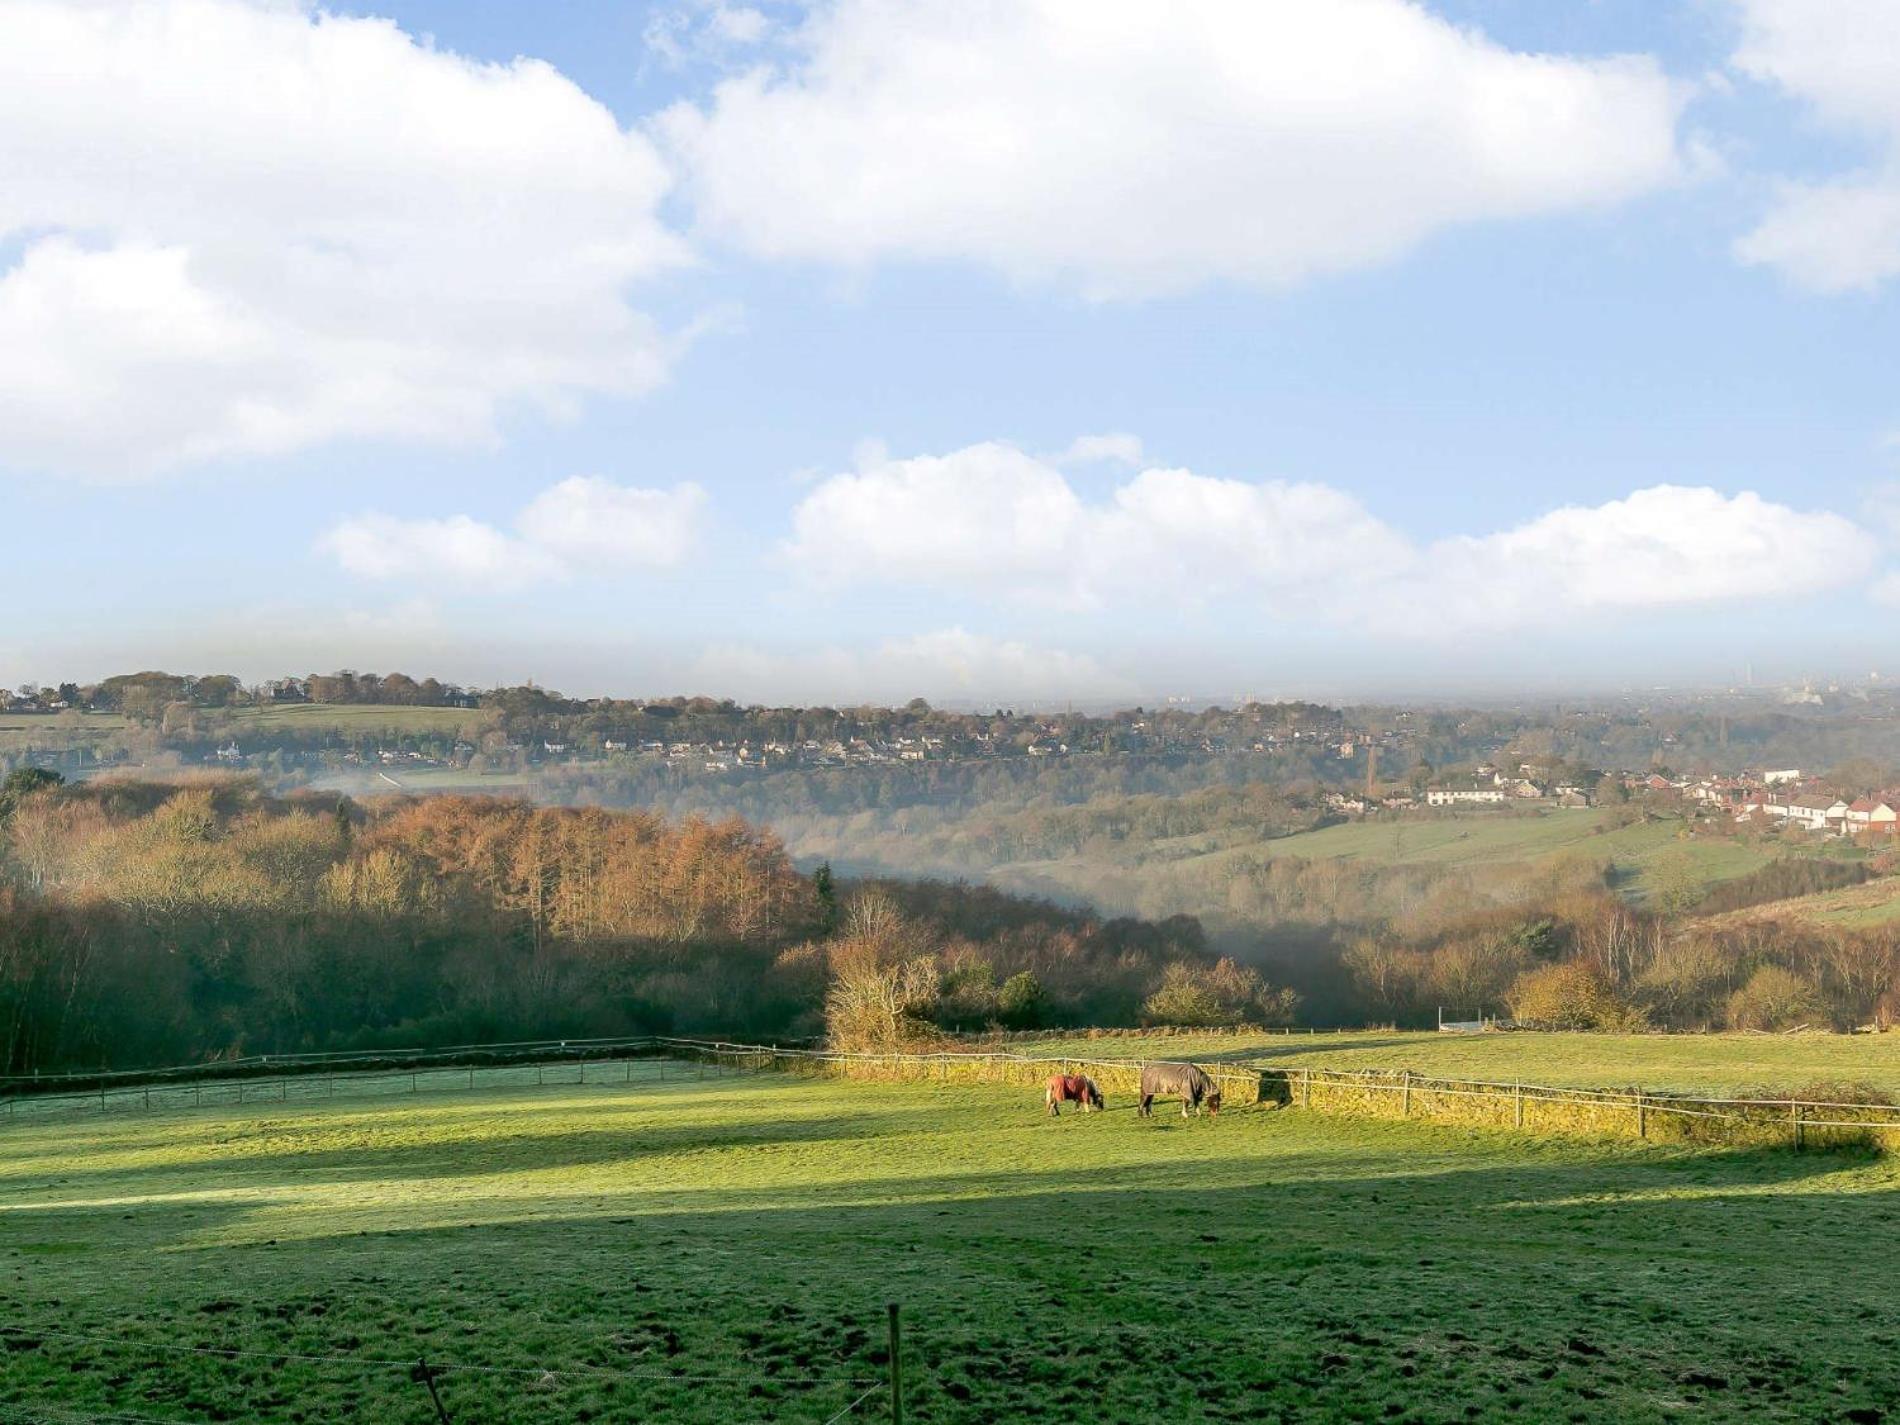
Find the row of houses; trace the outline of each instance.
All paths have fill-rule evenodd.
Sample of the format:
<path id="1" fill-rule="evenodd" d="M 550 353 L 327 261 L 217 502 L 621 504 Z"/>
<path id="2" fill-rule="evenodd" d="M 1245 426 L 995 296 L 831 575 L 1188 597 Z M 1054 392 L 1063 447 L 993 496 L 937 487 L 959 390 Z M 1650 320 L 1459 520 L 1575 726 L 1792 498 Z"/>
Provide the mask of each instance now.
<path id="1" fill-rule="evenodd" d="M 1735 819 L 1745 821 L 1756 818 L 1817 833 L 1844 836 L 1872 834 L 1893 835 L 1900 826 L 1900 794 L 1883 794 L 1861 797 L 1851 802 L 1825 793 L 1770 793 L 1744 800 Z"/>
<path id="2" fill-rule="evenodd" d="M 1590 797 L 1583 787 L 1571 784 L 1540 781 L 1522 773 L 1511 775 L 1494 768 L 1481 768 L 1479 777 L 1468 784 L 1428 787 L 1423 796 L 1428 807 L 1449 808 L 1464 805 L 1501 805 L 1513 802 L 1537 802 L 1565 806 L 1588 806 Z"/>

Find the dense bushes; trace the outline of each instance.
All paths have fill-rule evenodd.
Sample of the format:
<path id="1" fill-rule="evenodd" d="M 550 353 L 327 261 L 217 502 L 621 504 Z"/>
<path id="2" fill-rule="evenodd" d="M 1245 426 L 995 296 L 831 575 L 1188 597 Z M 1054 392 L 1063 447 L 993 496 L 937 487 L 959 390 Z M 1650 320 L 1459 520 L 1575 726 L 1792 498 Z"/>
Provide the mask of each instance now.
<path id="1" fill-rule="evenodd" d="M 1811 1023 L 1822 1013 L 1821 999 L 1814 986 L 1780 965 L 1764 965 L 1755 971 L 1745 985 L 1735 991 L 1728 1000 L 1727 1017 L 1729 1026 L 1736 1029 L 1776 1030 L 1793 1028 Z"/>
<path id="2" fill-rule="evenodd" d="M 1548 965 L 1524 972 L 1513 984 L 1505 997 L 1513 1016 L 1520 1025 L 1547 1029 L 1574 1030 L 1627 1031 L 1644 1027 L 1642 1012 L 1620 997 L 1601 968 L 1589 960 L 1577 959 Z"/>
<path id="3" fill-rule="evenodd" d="M 1243 1023 L 1277 1025 L 1290 1023 L 1298 999 L 1291 990 L 1270 988 L 1256 970 L 1238 964 L 1228 957 L 1211 966 L 1177 962 L 1167 967 L 1160 987 L 1142 1003 L 1143 1023 L 1180 1026 L 1217 1026 Z"/>

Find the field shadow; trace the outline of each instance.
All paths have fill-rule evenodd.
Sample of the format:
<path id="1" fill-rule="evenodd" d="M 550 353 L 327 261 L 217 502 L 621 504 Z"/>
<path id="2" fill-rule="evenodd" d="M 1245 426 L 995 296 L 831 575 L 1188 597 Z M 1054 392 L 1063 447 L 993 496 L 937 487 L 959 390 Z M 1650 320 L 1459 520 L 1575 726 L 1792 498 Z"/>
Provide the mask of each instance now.
<path id="1" fill-rule="evenodd" d="M 217 1275 L 181 1275 L 173 1300 L 201 1333 L 238 1318 L 206 1318 L 207 1303 L 244 1302 L 248 1329 L 270 1336 L 274 1303 L 306 1296 L 347 1267 L 470 1324 L 454 1354 L 499 1365 L 555 1357 L 592 1366 L 679 1369 L 711 1360 L 769 1381 L 797 1372 L 878 1375 L 882 1301 L 901 1299 L 913 1316 L 916 1419 L 958 1425 L 994 1420 L 1135 1421 L 1404 1418 L 1478 1418 L 1496 1411 L 1531 1418 L 1736 1418 L 1753 1402 L 1775 1418 L 1844 1419 L 1900 1385 L 1883 1329 L 1888 1276 L 1870 1245 L 1900 1226 L 1900 1197 L 1867 1154 L 1715 1151 L 1511 1157 L 1482 1147 L 1464 1164 L 1437 1152 L 1417 1163 L 1418 1133 L 1369 1124 L 1350 1151 L 1297 1162 L 1292 1155 L 916 1171 L 893 1181 L 741 1187 L 714 1181 L 620 1194 L 608 1209 L 561 1204 L 532 1219 L 405 1227 L 395 1219 L 363 1245 L 351 1233 L 313 1234 L 294 1260 L 268 1243 L 221 1244 Z M 337 1304 L 321 1332 L 377 1355 L 404 1356 L 439 1347 L 390 1310 L 388 1291 Z M 80 1222 L 56 1207 L 0 1213 L 0 1245 L 95 1236 L 94 1256 L 113 1251 L 108 1221 Z M 645 1399 L 668 1418 L 731 1419 L 732 1402 L 693 1404 L 688 1386 L 653 1385 Z M 1148 1149 L 1209 1141 L 1198 1126 L 1140 1136 Z M 481 1419 L 549 1419 L 494 1400 Z M 168 1367 L 120 1376 L 156 1391 Z M 18 1351 L 7 1366 L 30 1376 L 33 1351 Z M 485 1201 L 464 1197 L 456 1208 L 479 1220 Z M 46 1379 L 71 1367 L 47 1354 Z M 464 1380 L 463 1409 L 483 1403 Z"/>

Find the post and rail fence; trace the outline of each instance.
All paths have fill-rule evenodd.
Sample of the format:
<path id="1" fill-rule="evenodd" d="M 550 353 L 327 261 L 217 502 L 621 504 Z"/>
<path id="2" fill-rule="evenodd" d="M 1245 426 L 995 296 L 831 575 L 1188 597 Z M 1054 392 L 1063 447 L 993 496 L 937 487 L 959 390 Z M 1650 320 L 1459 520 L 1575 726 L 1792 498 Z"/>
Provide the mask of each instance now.
<path id="1" fill-rule="evenodd" d="M 360 1054 L 284 1055 L 149 1071 L 0 1080 L 0 1124 L 29 1121 L 60 1108 L 97 1111 L 225 1106 L 257 1101 L 292 1102 L 366 1094 L 666 1082 L 753 1070 L 870 1080 L 1013 1083 L 1037 1088 L 1049 1074 L 1086 1072 L 1112 1097 L 1134 1095 L 1143 1063 L 1166 1059 L 1110 1058 L 963 1050 L 863 1053 L 652 1034 L 618 1039 L 544 1041 Z M 1197 1065 L 1220 1085 L 1226 1106 L 1261 1104 L 1320 1112 L 1584 1137 L 1806 1147 L 1900 1142 L 1900 1105 L 1768 1097 L 1720 1097 L 1632 1088 L 1583 1088 L 1426 1076 L 1408 1070 L 1350 1069 L 1316 1065 L 1216 1060 Z"/>

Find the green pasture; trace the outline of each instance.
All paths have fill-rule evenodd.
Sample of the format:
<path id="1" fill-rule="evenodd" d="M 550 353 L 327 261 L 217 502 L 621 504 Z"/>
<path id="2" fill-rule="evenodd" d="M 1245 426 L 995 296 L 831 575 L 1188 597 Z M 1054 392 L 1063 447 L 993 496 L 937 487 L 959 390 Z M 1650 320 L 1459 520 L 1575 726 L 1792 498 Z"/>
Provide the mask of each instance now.
<path id="1" fill-rule="evenodd" d="M 1611 863 L 1625 876 L 1627 889 L 1646 895 L 1664 857 L 1681 863 L 1691 884 L 1702 889 L 1757 869 L 1786 851 L 1710 836 L 1686 836 L 1681 821 L 1666 818 L 1615 827 L 1604 813 L 1586 809 L 1555 809 L 1530 813 L 1476 812 L 1440 818 L 1342 824 L 1271 841 L 1273 854 L 1317 859 L 1346 858 L 1385 864 L 1426 864 L 1450 867 L 1549 862 L 1571 859 L 1587 863 Z"/>
<path id="2" fill-rule="evenodd" d="M 233 734 L 318 731 L 336 729 L 348 734 L 424 734 L 463 735 L 482 729 L 492 718 L 492 714 L 479 709 L 363 704 L 284 704 L 231 709 L 221 714 Z"/>
<path id="3" fill-rule="evenodd" d="M 1802 922 L 1812 925 L 1853 930 L 1879 927 L 1900 918 L 1900 876 L 1885 876 L 1866 883 L 1768 903 L 1703 919 L 1706 925 L 1733 926 L 1762 921 Z"/>
<path id="4" fill-rule="evenodd" d="M 1900 1394 L 1889 1268 L 1874 1244 L 1900 1226 L 1895 1167 L 1875 1155 L 1614 1148 L 1256 1107 L 1198 1121 L 1110 1112 L 1046 1121 L 1033 1089 L 741 1076 L 391 1094 L 17 1121 L 0 1129 L 0 1401 L 48 1419 L 119 1415 L 170 1421 L 434 1421 L 433 1407 L 403 1365 L 420 1357 L 450 1367 L 439 1388 L 456 1422 L 831 1421 L 882 1374 L 884 1303 L 904 1304 L 910 1421 L 1198 1422 L 1267 1420 L 1876 1421 Z M 888 1419 L 875 1393 L 844 1420 Z"/>
<path id="5" fill-rule="evenodd" d="M 1404 1031 L 1294 1032 L 1101 1036 L 1020 1042 L 1008 1047 L 1026 1054 L 1114 1059 L 1141 1058 L 1236 1059 L 1278 1067 L 1306 1064 L 1341 1069 L 1407 1069 L 1429 1076 L 1574 1087 L 1639 1087 L 1647 1090 L 1710 1093 L 1763 1088 L 1791 1091 L 1819 1082 L 1867 1083 L 1900 1095 L 1900 1033 L 1852 1035 L 1813 1033 L 1779 1035 L 1731 1033 L 1696 1035 L 1499 1032 L 1476 1034 Z"/>
<path id="6" fill-rule="evenodd" d="M 10 736 L 60 734 L 97 734 L 123 730 L 130 724 L 118 713 L 64 711 L 55 713 L 0 713 L 0 740 Z"/>

